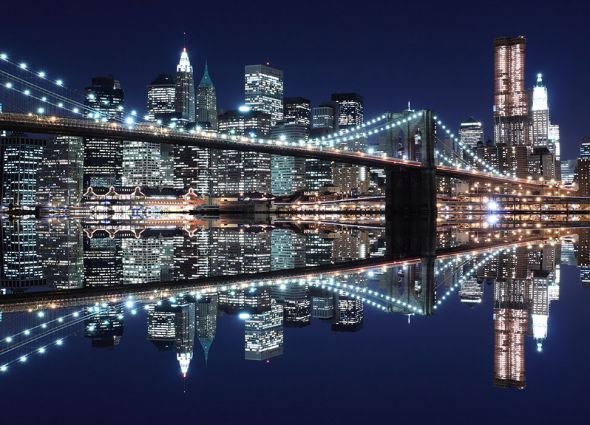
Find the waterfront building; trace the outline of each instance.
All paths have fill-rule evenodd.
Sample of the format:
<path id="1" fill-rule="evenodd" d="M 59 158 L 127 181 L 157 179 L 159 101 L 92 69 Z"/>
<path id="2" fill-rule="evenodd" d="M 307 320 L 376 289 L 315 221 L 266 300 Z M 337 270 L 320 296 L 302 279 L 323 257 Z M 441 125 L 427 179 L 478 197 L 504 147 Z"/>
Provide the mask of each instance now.
<path id="1" fill-rule="evenodd" d="M 23 135 L 14 135 L 6 137 L 0 137 L 0 163 L 2 171 L 1 192 L 2 209 L 33 210 L 41 202 L 38 198 L 39 180 L 39 171 L 45 154 L 46 140 L 41 138 L 33 138 Z"/>
<path id="2" fill-rule="evenodd" d="M 56 209 L 68 208 L 78 205 L 81 199 L 83 188 L 84 164 L 84 142 L 83 138 L 71 136 L 59 136 L 48 139 L 46 143 L 45 154 L 39 170 L 39 184 L 38 193 L 39 203 L 43 208 Z"/>

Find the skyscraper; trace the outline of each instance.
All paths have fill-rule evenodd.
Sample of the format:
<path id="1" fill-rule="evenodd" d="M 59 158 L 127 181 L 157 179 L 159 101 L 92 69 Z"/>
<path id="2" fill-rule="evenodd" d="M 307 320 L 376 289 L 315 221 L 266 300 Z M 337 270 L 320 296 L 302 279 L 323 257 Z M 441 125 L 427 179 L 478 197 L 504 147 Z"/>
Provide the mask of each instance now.
<path id="1" fill-rule="evenodd" d="M 207 364 L 209 351 L 210 349 L 216 334 L 217 316 L 217 295 L 207 295 L 198 299 L 196 305 L 196 330 L 198 339 L 203 349 L 205 364 Z"/>
<path id="2" fill-rule="evenodd" d="M 84 188 L 93 187 L 107 188 L 121 185 L 122 171 L 122 160 L 123 152 L 121 140 L 88 138 L 84 140 Z M 97 77 L 92 79 L 92 85 L 86 88 L 85 105 L 90 109 L 86 112 L 87 118 L 100 119 L 104 118 L 109 121 L 118 121 L 122 119 L 123 111 L 124 94 L 118 81 L 111 77 Z"/>
<path id="3" fill-rule="evenodd" d="M 1 191 L 2 208 L 13 208 L 19 210 L 33 210 L 38 204 L 39 167 L 44 157 L 46 139 L 15 135 L 8 137 L 0 137 L 0 163 L 2 172 Z"/>
<path id="4" fill-rule="evenodd" d="M 175 104 L 176 82 L 173 76 L 168 74 L 162 73 L 157 76 L 148 86 L 147 105 L 147 116 L 149 121 L 155 121 L 161 118 L 165 124 L 171 115 L 175 113 L 176 109 Z"/>
<path id="5" fill-rule="evenodd" d="M 533 88 L 531 112 L 532 118 L 532 142 L 533 146 L 548 147 L 549 125 L 549 113 L 547 89 L 543 81 L 542 74 L 538 73 L 537 76 L 537 81 L 535 87 Z"/>
<path id="6" fill-rule="evenodd" d="M 145 188 L 148 187 L 153 188 L 161 186 L 163 178 L 162 173 L 162 165 L 160 144 L 140 141 L 124 141 L 122 146 L 123 150 L 122 161 L 122 185 L 128 187 L 132 187 L 136 186 Z"/>
<path id="7" fill-rule="evenodd" d="M 275 125 L 279 121 L 283 120 L 283 71 L 264 65 L 247 65 L 245 68 L 245 104 L 249 106 L 254 111 L 260 111 L 269 114 L 271 118 L 271 125 Z"/>
<path id="8" fill-rule="evenodd" d="M 578 174 L 579 196 L 590 196 L 590 137 L 583 137 L 580 147 L 580 153 L 578 161 Z"/>
<path id="9" fill-rule="evenodd" d="M 217 130 L 217 108 L 216 91 L 208 71 L 208 65 L 206 62 L 203 75 L 197 89 L 197 120 L 200 125 L 204 125 Z"/>
<path id="10" fill-rule="evenodd" d="M 58 136 L 47 141 L 43 163 L 39 171 L 39 199 L 41 207 L 54 208 L 67 208 L 77 205 L 80 201 L 83 188 L 84 161 L 83 138 L 71 136 Z"/>
<path id="11" fill-rule="evenodd" d="M 495 86 L 494 109 L 494 139 L 496 144 L 505 143 L 509 146 L 518 145 L 530 145 L 528 130 L 528 97 L 525 87 L 525 48 L 526 40 L 522 35 L 517 37 L 504 37 L 495 39 L 494 43 L 495 61 Z"/>
<path id="12" fill-rule="evenodd" d="M 193 68 L 191 65 L 186 48 L 183 48 L 179 62 L 177 66 L 175 100 L 175 109 L 181 119 L 189 123 L 196 123 L 195 94 L 193 72 Z"/>
<path id="13" fill-rule="evenodd" d="M 469 147 L 473 149 L 478 147 L 478 145 L 484 143 L 484 134 L 483 127 L 482 123 L 478 121 L 473 118 L 468 119 L 460 124 L 459 133 L 459 137 L 461 142 Z"/>
<path id="14" fill-rule="evenodd" d="M 331 98 L 336 107 L 335 123 L 338 130 L 343 130 L 362 125 L 364 117 L 364 104 L 363 97 L 356 93 L 337 93 L 332 95 Z M 332 167 L 332 177 L 334 185 L 338 188 L 341 193 L 352 194 L 358 194 L 361 178 L 366 176 L 366 167 L 340 163 L 334 163 Z M 342 142 L 334 147 L 354 151 L 364 151 L 366 148 L 366 140 L 362 138 L 351 138 L 354 139 Z"/>
<path id="15" fill-rule="evenodd" d="M 494 288 L 494 302 L 495 370 L 494 384 L 499 387 L 518 388 L 525 388 L 525 368 L 524 347 L 528 321 L 527 303 L 528 299 L 527 290 L 527 280 L 509 278 L 496 281 Z M 518 276 L 518 266 L 516 272 Z"/>
<path id="16" fill-rule="evenodd" d="M 324 103 L 312 109 L 312 128 L 317 129 L 319 128 L 333 130 L 335 127 L 335 118 L 336 114 L 335 107 L 333 104 Z"/>
<path id="17" fill-rule="evenodd" d="M 284 99 L 284 110 L 283 119 L 286 124 L 300 125 L 309 129 L 311 126 L 311 104 L 308 99 L 301 97 L 290 97 Z"/>
<path id="18" fill-rule="evenodd" d="M 339 129 L 344 129 L 360 125 L 363 123 L 364 117 L 364 104 L 363 97 L 356 93 L 336 93 L 331 96 L 332 101 L 336 106 L 336 124 Z"/>
<path id="19" fill-rule="evenodd" d="M 271 155 L 252 152 L 225 151 L 213 150 L 212 155 L 211 173 L 213 181 L 217 183 L 212 191 L 219 195 L 233 195 L 241 193 L 269 193 L 271 189 Z M 238 110 L 231 110 L 219 115 L 218 126 L 220 132 L 253 137 L 263 137 L 269 134 L 271 125 L 271 117 L 268 113 L 245 108 Z"/>
<path id="20" fill-rule="evenodd" d="M 283 354 L 283 306 L 271 299 L 271 307 L 269 311 L 253 315 L 245 321 L 245 356 L 246 360 L 266 360 Z"/>

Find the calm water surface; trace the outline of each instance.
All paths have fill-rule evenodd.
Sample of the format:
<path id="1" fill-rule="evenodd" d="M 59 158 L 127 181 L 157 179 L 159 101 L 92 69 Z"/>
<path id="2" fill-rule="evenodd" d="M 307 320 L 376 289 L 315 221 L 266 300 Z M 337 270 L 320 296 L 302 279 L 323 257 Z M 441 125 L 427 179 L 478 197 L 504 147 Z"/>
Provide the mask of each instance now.
<path id="1" fill-rule="evenodd" d="M 587 382 L 589 374 L 590 343 L 583 330 L 590 326 L 590 235 L 588 230 L 511 232 L 440 229 L 436 236 L 436 255 L 421 258 L 396 252 L 394 259 L 386 252 L 384 230 L 379 220 L 364 222 L 360 226 L 284 220 L 242 221 L 175 218 L 168 221 L 118 222 L 110 221 L 24 220 L 2 222 L 2 259 L 0 343 L 0 402 L 2 423 L 21 424 L 161 424 L 178 422 L 231 424 L 300 423 L 445 423 L 459 424 L 518 423 L 587 424 Z"/>

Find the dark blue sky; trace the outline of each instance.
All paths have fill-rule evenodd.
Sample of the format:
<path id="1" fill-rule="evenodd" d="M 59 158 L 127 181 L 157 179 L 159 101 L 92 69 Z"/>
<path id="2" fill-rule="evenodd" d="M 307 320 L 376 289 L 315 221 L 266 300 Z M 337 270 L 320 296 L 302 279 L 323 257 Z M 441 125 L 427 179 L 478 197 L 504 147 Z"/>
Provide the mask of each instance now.
<path id="1" fill-rule="evenodd" d="M 581 137 L 590 134 L 588 111 L 590 64 L 588 54 L 590 5 L 583 1 L 536 2 L 530 1 L 424 1 L 420 2 L 350 1 L 315 1 L 279 2 L 270 0 L 209 2 L 185 1 L 164 2 L 145 0 L 103 1 L 99 3 L 33 0 L 26 2 L 3 1 L 0 50 L 64 78 L 69 86 L 83 88 L 94 75 L 112 74 L 121 81 L 130 107 L 145 108 L 145 86 L 160 72 L 173 72 L 183 43 L 182 32 L 188 32 L 187 45 L 198 79 L 207 58 L 211 75 L 217 87 L 219 106 L 226 109 L 238 106 L 243 98 L 243 66 L 268 61 L 285 72 L 286 96 L 306 96 L 317 102 L 327 99 L 334 91 L 357 91 L 364 95 L 367 113 L 372 116 L 388 110 L 402 110 L 410 99 L 416 108 L 432 107 L 455 128 L 462 119 L 472 115 L 486 123 L 486 133 L 490 138 L 493 85 L 493 37 L 501 35 L 525 35 L 528 39 L 526 64 L 528 84 L 532 86 L 536 72 L 544 72 L 549 90 L 552 121 L 561 125 L 563 158 L 575 157 Z"/>

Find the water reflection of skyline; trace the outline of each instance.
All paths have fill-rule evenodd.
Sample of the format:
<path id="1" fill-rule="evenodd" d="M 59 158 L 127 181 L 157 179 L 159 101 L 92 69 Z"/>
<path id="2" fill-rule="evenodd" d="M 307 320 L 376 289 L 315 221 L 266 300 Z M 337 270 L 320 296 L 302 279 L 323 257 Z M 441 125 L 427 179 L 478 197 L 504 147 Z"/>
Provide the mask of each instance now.
<path id="1" fill-rule="evenodd" d="M 95 256 L 94 246 L 87 246 L 93 239 L 71 231 L 62 232 L 62 237 L 81 241 L 82 245 L 66 244 L 59 254 L 39 243 L 35 261 L 31 261 L 31 250 L 17 256 L 9 249 L 16 243 L 31 247 L 31 238 L 20 235 L 4 245 L 3 273 L 12 271 L 11 260 L 39 279 L 39 271 L 63 265 L 60 275 L 40 277 L 46 280 L 80 280 L 85 284 L 104 277 L 88 259 L 97 260 L 99 265 L 117 264 L 120 272 L 103 281 L 135 290 L 124 295 L 101 294 L 85 298 L 80 287 L 74 286 L 76 293 L 70 301 L 34 302 L 34 296 L 47 296 L 56 292 L 15 292 L 2 298 L 23 297 L 16 304 L 2 301 L 3 321 L 0 327 L 5 346 L 0 352 L 0 364 L 3 370 L 11 371 L 35 355 L 61 345 L 69 338 L 82 336 L 90 341 L 90 347 L 115 349 L 125 337 L 125 321 L 145 319 L 146 337 L 158 351 L 175 351 L 181 376 L 189 374 L 194 350 L 201 350 L 206 360 L 216 339 L 219 316 L 233 317 L 243 323 L 244 360 L 267 361 L 285 353 L 284 327 L 297 328 L 300 333 L 314 321 L 325 322 L 332 332 L 363 332 L 365 309 L 407 316 L 408 321 L 424 316 L 444 314 L 445 304 L 457 296 L 467 307 L 482 304 L 486 286 L 493 299 L 495 386 L 525 388 L 525 350 L 542 351 L 548 337 L 550 306 L 559 299 L 560 264 L 579 265 L 583 282 L 588 268 L 588 231 L 578 230 L 573 234 L 539 231 L 529 234 L 530 240 L 473 251 L 474 236 L 444 231 L 437 236 L 441 250 L 466 246 L 459 254 L 443 254 L 433 261 L 426 259 L 389 262 L 381 258 L 379 237 L 365 233 L 359 237 L 347 231 L 321 239 L 330 241 L 329 248 L 313 253 L 310 260 L 293 255 L 293 251 L 307 252 L 307 248 L 298 248 L 297 240 L 305 242 L 305 234 L 317 235 L 317 229 L 305 229 L 301 232 L 265 225 L 242 228 L 238 225 L 207 232 L 209 245 L 196 244 L 194 252 L 208 252 L 222 240 L 238 240 L 239 252 L 230 242 L 217 249 L 231 249 L 250 261 L 250 265 L 232 273 L 260 273 L 255 264 L 272 273 L 274 263 L 295 268 L 309 264 L 334 263 L 334 252 L 348 254 L 335 257 L 348 259 L 339 269 L 288 276 L 237 280 L 177 289 L 173 286 L 141 292 L 143 277 L 173 282 L 174 268 L 162 266 L 161 260 L 166 255 L 172 260 L 186 254 L 187 241 L 173 232 L 169 237 L 162 232 L 143 231 L 140 238 L 130 237 L 131 244 L 125 246 L 117 236 L 97 239 L 117 242 L 107 256 Z M 351 261 L 361 259 L 364 251 L 381 263 L 378 267 L 367 265 L 353 267 Z M 162 250 L 163 240 L 176 240 L 178 250 Z M 135 271 L 136 283 L 124 280 L 126 268 Z M 57 293 L 67 295 L 73 286 L 64 284 Z M 345 246 L 334 249 L 334 240 Z M 120 263 L 113 257 L 112 251 L 121 257 Z M 108 288 L 108 283 L 89 287 Z M 513 240 L 517 241 L 523 237 L 514 233 Z M 87 257 L 85 251 L 89 247 L 91 256 Z"/>

